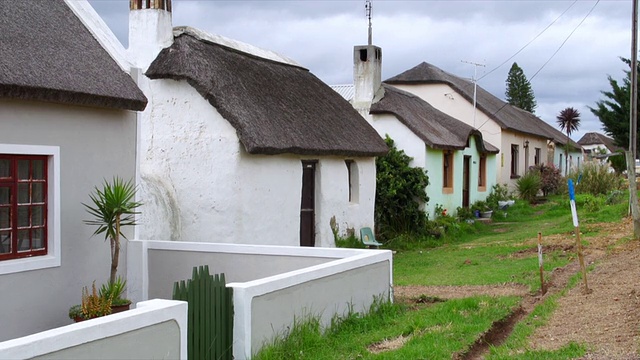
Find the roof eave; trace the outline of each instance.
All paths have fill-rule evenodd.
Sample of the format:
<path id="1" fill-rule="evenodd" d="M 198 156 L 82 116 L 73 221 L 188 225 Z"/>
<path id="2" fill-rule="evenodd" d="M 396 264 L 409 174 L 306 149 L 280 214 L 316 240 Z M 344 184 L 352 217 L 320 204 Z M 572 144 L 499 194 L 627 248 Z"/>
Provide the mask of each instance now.
<path id="1" fill-rule="evenodd" d="M 141 111 L 145 109 L 148 101 L 141 91 L 138 99 L 106 96 L 63 90 L 15 85 L 0 84 L 0 98 L 9 98 L 23 100 L 31 100 L 85 106 L 91 106 L 103 108 L 110 108 L 124 110 Z"/>

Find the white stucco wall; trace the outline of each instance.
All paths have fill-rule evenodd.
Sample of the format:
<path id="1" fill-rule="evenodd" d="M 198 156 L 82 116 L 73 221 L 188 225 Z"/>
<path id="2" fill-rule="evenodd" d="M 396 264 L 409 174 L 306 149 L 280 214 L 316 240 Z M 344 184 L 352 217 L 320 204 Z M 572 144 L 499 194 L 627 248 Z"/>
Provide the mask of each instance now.
<path id="1" fill-rule="evenodd" d="M 388 135 L 393 140 L 397 148 L 402 150 L 413 159 L 410 165 L 416 167 L 421 167 L 425 168 L 426 161 L 425 148 L 425 142 L 403 124 L 392 114 L 382 114 L 370 115 L 366 110 L 364 116 L 379 134 L 383 139 Z M 364 112 L 361 110 L 361 114 Z"/>
<path id="2" fill-rule="evenodd" d="M 238 140 L 235 129 L 194 89 L 185 81 L 141 79 L 139 81 L 151 103 L 142 115 L 140 157 L 140 170 L 141 198 L 146 201 L 140 221 L 138 237 L 146 239 L 282 245 L 299 245 L 301 191 L 302 187 L 302 160 L 317 160 L 316 173 L 316 246 L 334 246 L 334 240 L 330 225 L 331 218 L 335 216 L 341 234 L 345 235 L 348 228 L 356 230 L 364 226 L 373 227 L 373 213 L 375 193 L 375 163 L 373 158 L 353 158 L 359 173 L 359 202 L 348 202 L 348 173 L 344 158 L 327 156 L 321 157 L 289 155 L 266 156 L 248 154 Z"/>
<path id="3" fill-rule="evenodd" d="M 502 170 L 499 182 L 502 184 L 507 184 L 512 190 L 515 186 L 516 178 L 511 179 L 511 145 L 518 145 L 518 176 L 524 175 L 526 171 L 526 150 L 524 147 L 525 141 L 528 141 L 528 165 L 531 166 L 535 165 L 535 148 L 541 148 L 541 163 L 547 163 L 548 153 L 547 139 L 542 138 L 506 130 L 502 132 L 503 142 L 501 146 L 502 151 L 500 157 L 500 161 Z"/>

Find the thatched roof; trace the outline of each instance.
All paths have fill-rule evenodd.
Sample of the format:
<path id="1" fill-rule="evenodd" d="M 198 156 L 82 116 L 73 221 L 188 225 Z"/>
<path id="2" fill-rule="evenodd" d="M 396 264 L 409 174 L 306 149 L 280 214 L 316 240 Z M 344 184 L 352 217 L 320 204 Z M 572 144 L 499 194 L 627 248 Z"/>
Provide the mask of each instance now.
<path id="1" fill-rule="evenodd" d="M 582 138 L 577 143 L 584 146 L 589 145 L 605 145 L 612 153 L 623 148 L 616 146 L 613 139 L 602 134 L 595 132 L 589 132 L 584 134 Z"/>
<path id="2" fill-rule="evenodd" d="M 150 66 L 146 74 L 151 79 L 163 79 L 185 80 L 192 86 L 236 129 L 239 139 L 249 154 L 278 154 L 289 153 L 305 155 L 375 156 L 385 154 L 388 150 L 383 140 L 358 112 L 335 92 L 306 69 L 294 65 L 257 56 L 204 39 L 187 28 L 178 30 L 172 46 L 162 50 Z"/>
<path id="3" fill-rule="evenodd" d="M 0 98 L 11 98 L 134 110 L 144 110 L 147 99 L 128 74 L 123 71 L 66 4 L 61 0 L 34 1 L 16 0 L 1 0 L 0 8 Z"/>
<path id="4" fill-rule="evenodd" d="M 549 139 L 554 138 L 548 129 L 549 125 L 541 119 L 530 113 L 504 102 L 481 87 L 477 86 L 477 108 L 486 114 L 503 128 Z M 392 84 L 447 84 L 469 101 L 473 103 L 474 84 L 470 81 L 456 76 L 446 72 L 434 65 L 424 62 L 408 70 L 385 81 L 385 83 Z"/>
<path id="5" fill-rule="evenodd" d="M 408 92 L 383 84 L 384 90 L 384 95 L 381 100 L 371 105 L 370 114 L 393 114 L 406 126 L 430 147 L 436 149 L 461 150 L 469 146 L 469 138 L 475 135 L 478 151 L 486 153 L 498 153 L 499 149 L 483 140 L 481 132 L 466 124 L 438 110 L 420 98 Z"/>

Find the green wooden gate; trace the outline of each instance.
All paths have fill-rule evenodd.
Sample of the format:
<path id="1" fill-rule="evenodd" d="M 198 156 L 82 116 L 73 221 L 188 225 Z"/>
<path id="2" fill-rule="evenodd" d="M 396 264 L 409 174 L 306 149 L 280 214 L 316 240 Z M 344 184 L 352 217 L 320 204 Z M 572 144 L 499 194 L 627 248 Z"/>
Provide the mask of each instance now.
<path id="1" fill-rule="evenodd" d="M 188 301 L 188 360 L 232 360 L 233 324 L 233 309 L 232 288 L 226 288 L 225 275 L 221 274 L 210 275 L 208 265 L 193 268 L 192 279 L 185 281 L 174 282 L 173 300 Z"/>

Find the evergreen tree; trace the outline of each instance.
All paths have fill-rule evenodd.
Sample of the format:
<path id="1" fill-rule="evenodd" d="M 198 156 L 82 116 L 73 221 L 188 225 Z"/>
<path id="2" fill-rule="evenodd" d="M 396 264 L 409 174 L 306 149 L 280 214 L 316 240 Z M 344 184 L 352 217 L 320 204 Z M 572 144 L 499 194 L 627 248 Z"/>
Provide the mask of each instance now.
<path id="1" fill-rule="evenodd" d="M 606 98 L 596 102 L 596 108 L 589 108 L 593 114 L 598 117 L 606 134 L 613 137 L 615 145 L 628 149 L 629 143 L 630 94 L 630 70 L 625 70 L 626 75 L 621 84 L 610 76 L 608 76 L 608 80 L 611 87 L 611 91 L 600 91 Z M 620 58 L 630 68 L 631 64 L 630 59 Z"/>
<path id="2" fill-rule="evenodd" d="M 532 113 L 534 113 L 535 108 L 538 106 L 530 83 L 527 79 L 522 69 L 514 62 L 508 74 L 506 81 L 506 101 L 510 104 Z"/>

